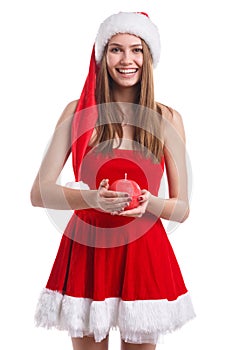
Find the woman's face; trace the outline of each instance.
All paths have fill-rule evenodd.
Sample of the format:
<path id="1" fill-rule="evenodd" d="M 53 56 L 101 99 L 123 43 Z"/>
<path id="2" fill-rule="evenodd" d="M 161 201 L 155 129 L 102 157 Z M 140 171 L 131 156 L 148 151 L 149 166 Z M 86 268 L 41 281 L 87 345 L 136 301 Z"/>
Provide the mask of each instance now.
<path id="1" fill-rule="evenodd" d="M 122 87 L 131 87 L 137 84 L 141 79 L 143 60 L 143 56 L 142 43 L 140 38 L 134 35 L 128 34 L 117 34 L 112 37 L 109 42 L 106 55 L 108 72 L 113 80 L 116 84 Z"/>

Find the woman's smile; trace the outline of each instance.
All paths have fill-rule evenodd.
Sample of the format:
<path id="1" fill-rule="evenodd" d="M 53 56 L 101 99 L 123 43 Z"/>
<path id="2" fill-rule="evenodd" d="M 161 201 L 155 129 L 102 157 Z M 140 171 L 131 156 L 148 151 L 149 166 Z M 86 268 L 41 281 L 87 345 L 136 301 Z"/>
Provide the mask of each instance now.
<path id="1" fill-rule="evenodd" d="M 117 34 L 111 38 L 108 44 L 107 57 L 107 65 L 108 71 L 111 77 L 116 84 L 122 87 L 130 87 L 136 85 L 141 79 L 142 68 L 143 62 L 143 55 L 142 44 L 141 39 L 134 35 L 128 34 Z"/>

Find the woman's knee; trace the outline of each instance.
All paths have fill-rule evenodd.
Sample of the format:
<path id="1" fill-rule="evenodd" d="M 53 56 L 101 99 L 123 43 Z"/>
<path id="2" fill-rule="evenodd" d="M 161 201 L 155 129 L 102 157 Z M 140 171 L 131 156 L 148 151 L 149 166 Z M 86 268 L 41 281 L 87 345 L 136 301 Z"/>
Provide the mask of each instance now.
<path id="1" fill-rule="evenodd" d="M 95 341 L 94 337 L 85 336 L 82 338 L 71 338 L 72 340 L 73 350 L 107 350 L 108 348 L 108 335 L 103 341 L 99 342 L 95 342 Z"/>

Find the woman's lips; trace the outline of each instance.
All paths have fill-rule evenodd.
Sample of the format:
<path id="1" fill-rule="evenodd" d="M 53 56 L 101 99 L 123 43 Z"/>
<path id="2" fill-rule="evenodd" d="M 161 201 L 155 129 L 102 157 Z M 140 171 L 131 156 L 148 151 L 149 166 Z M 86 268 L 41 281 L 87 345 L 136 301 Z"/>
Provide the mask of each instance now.
<path id="1" fill-rule="evenodd" d="M 134 74 L 139 70 L 136 68 L 125 69 L 117 68 L 116 70 L 121 74 L 127 75 Z"/>

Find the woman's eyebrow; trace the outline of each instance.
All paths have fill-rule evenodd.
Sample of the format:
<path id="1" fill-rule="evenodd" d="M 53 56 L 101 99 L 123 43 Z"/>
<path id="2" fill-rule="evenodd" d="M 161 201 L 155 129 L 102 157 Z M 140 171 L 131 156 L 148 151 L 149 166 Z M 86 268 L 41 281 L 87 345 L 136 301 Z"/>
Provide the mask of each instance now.
<path id="1" fill-rule="evenodd" d="M 110 43 L 109 46 L 117 46 L 122 47 L 125 46 L 118 43 Z M 139 43 L 137 44 L 130 45 L 130 47 L 136 47 L 141 46 L 142 48 L 142 44 Z"/>

